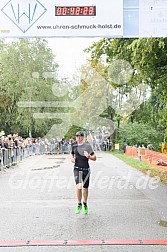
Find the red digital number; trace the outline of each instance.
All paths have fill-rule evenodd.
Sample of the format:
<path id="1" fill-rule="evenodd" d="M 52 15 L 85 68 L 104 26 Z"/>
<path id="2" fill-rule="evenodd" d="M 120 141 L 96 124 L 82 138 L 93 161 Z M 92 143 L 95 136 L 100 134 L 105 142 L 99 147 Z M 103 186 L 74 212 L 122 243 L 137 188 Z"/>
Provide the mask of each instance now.
<path id="1" fill-rule="evenodd" d="M 77 6 L 75 11 L 75 15 L 80 15 L 80 8 L 81 7 Z"/>
<path id="2" fill-rule="evenodd" d="M 69 15 L 74 16 L 95 16 L 96 14 L 96 7 L 94 6 L 56 6 L 55 9 L 55 15 L 58 16 L 71 16 Z"/>
<path id="3" fill-rule="evenodd" d="M 89 8 L 86 6 L 83 8 L 83 15 L 87 15 L 88 13 Z"/>
<path id="4" fill-rule="evenodd" d="M 90 15 L 94 15 L 94 6 L 90 6 L 89 9 L 88 15 L 89 14 Z"/>
<path id="5" fill-rule="evenodd" d="M 62 10 L 62 15 L 67 15 L 67 7 L 63 7 Z"/>
<path id="6" fill-rule="evenodd" d="M 56 10 L 56 15 L 59 15 L 57 16 L 61 15 L 62 8 L 61 7 L 57 7 Z"/>

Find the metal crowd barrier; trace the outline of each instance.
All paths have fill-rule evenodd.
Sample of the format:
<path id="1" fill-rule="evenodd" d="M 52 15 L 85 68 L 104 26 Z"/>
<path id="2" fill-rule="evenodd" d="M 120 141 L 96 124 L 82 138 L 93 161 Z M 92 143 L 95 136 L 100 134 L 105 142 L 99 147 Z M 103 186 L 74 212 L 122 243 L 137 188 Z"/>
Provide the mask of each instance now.
<path id="1" fill-rule="evenodd" d="M 19 162 L 25 158 L 26 158 L 30 156 L 48 154 L 67 154 L 70 152 L 70 148 L 69 145 L 60 143 L 52 143 L 48 142 L 47 144 L 45 143 L 36 143 L 29 146 L 23 147 L 7 148 L 9 149 L 3 148 L 1 148 L 0 151 L 0 170 L 3 168 L 10 168 L 8 167 L 15 166 Z"/>

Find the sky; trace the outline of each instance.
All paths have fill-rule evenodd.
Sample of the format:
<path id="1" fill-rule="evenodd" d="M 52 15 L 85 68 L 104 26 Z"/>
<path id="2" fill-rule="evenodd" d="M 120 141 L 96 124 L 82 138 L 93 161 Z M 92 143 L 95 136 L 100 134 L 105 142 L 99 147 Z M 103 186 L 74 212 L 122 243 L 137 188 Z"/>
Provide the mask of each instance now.
<path id="1" fill-rule="evenodd" d="M 72 79 L 73 74 L 77 74 L 79 68 L 82 64 L 86 63 L 86 60 L 89 56 L 89 54 L 82 51 L 94 43 L 100 40 L 100 38 L 49 38 L 48 41 L 48 45 L 53 51 L 56 57 L 55 60 L 59 65 L 59 71 L 58 73 L 60 78 L 68 78 Z"/>

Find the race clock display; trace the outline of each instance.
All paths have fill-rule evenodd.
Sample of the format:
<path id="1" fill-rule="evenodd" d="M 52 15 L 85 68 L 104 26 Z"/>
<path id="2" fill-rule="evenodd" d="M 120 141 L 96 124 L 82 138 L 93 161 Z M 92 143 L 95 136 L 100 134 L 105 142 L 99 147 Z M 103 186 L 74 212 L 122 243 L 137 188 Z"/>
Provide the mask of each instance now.
<path id="1" fill-rule="evenodd" d="M 96 16 L 96 6 L 55 6 L 55 16 Z"/>

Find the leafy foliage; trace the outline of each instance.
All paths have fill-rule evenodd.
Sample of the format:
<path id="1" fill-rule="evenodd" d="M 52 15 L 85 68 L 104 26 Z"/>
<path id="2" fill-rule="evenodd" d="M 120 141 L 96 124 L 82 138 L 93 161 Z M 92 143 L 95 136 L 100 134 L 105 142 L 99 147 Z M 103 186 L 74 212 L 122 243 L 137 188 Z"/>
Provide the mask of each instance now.
<path id="1" fill-rule="evenodd" d="M 112 79 L 110 84 L 116 88 L 120 88 L 125 95 L 131 92 L 132 88 L 141 84 L 141 83 L 150 86 L 150 98 L 146 101 L 142 102 L 139 107 L 132 112 L 126 120 L 122 117 L 118 119 L 122 120 L 118 125 L 118 129 L 121 125 L 121 129 L 129 127 L 128 121 L 135 124 L 137 128 L 137 123 L 143 124 L 151 130 L 153 135 L 156 136 L 154 139 L 150 138 L 151 132 L 149 133 L 147 128 L 147 137 L 144 129 L 141 130 L 141 137 L 145 143 L 152 140 L 157 149 L 164 137 L 167 140 L 167 112 L 166 108 L 167 104 L 167 87 L 166 89 L 167 77 L 166 73 L 167 67 L 167 38 L 143 38 L 139 39 L 103 39 L 89 47 L 86 51 L 91 53 L 92 60 L 98 62 L 105 61 L 107 70 L 115 60 L 124 60 L 130 63 L 134 71 L 131 80 L 127 83 L 112 83 Z M 129 138 L 130 144 L 142 143 L 142 142 L 133 131 L 128 131 L 134 139 Z M 160 137 L 158 136 L 161 131 Z"/>
<path id="2" fill-rule="evenodd" d="M 51 120 L 49 119 L 35 119 L 33 116 L 34 113 L 57 112 L 56 108 L 34 107 L 30 105 L 29 107 L 20 107 L 18 102 L 33 102 L 38 101 L 45 102 L 50 101 L 48 102 L 59 100 L 59 99 L 52 91 L 53 85 L 58 85 L 61 83 L 57 78 L 57 73 L 58 65 L 54 61 L 54 56 L 51 50 L 47 45 L 47 41 L 44 39 L 21 39 L 8 43 L 1 41 L 0 48 L 0 78 L 1 82 L 0 91 L 0 111 L 1 115 L 0 120 L 0 128 L 5 130 L 5 134 L 18 132 L 18 133 L 26 135 L 30 132 L 35 136 L 44 136 L 54 123 L 60 123 L 60 120 L 56 119 Z"/>
<path id="3" fill-rule="evenodd" d="M 117 138 L 117 142 L 122 143 L 122 145 L 125 141 L 128 145 L 135 146 L 142 146 L 142 143 L 146 148 L 149 143 L 150 143 L 154 146 L 154 150 L 158 150 L 159 152 L 160 148 L 159 144 L 162 140 L 162 136 L 161 132 L 157 132 L 157 131 L 149 127 L 149 125 L 144 124 L 135 122 L 133 123 L 129 123 L 120 127 L 118 131 Z"/>

